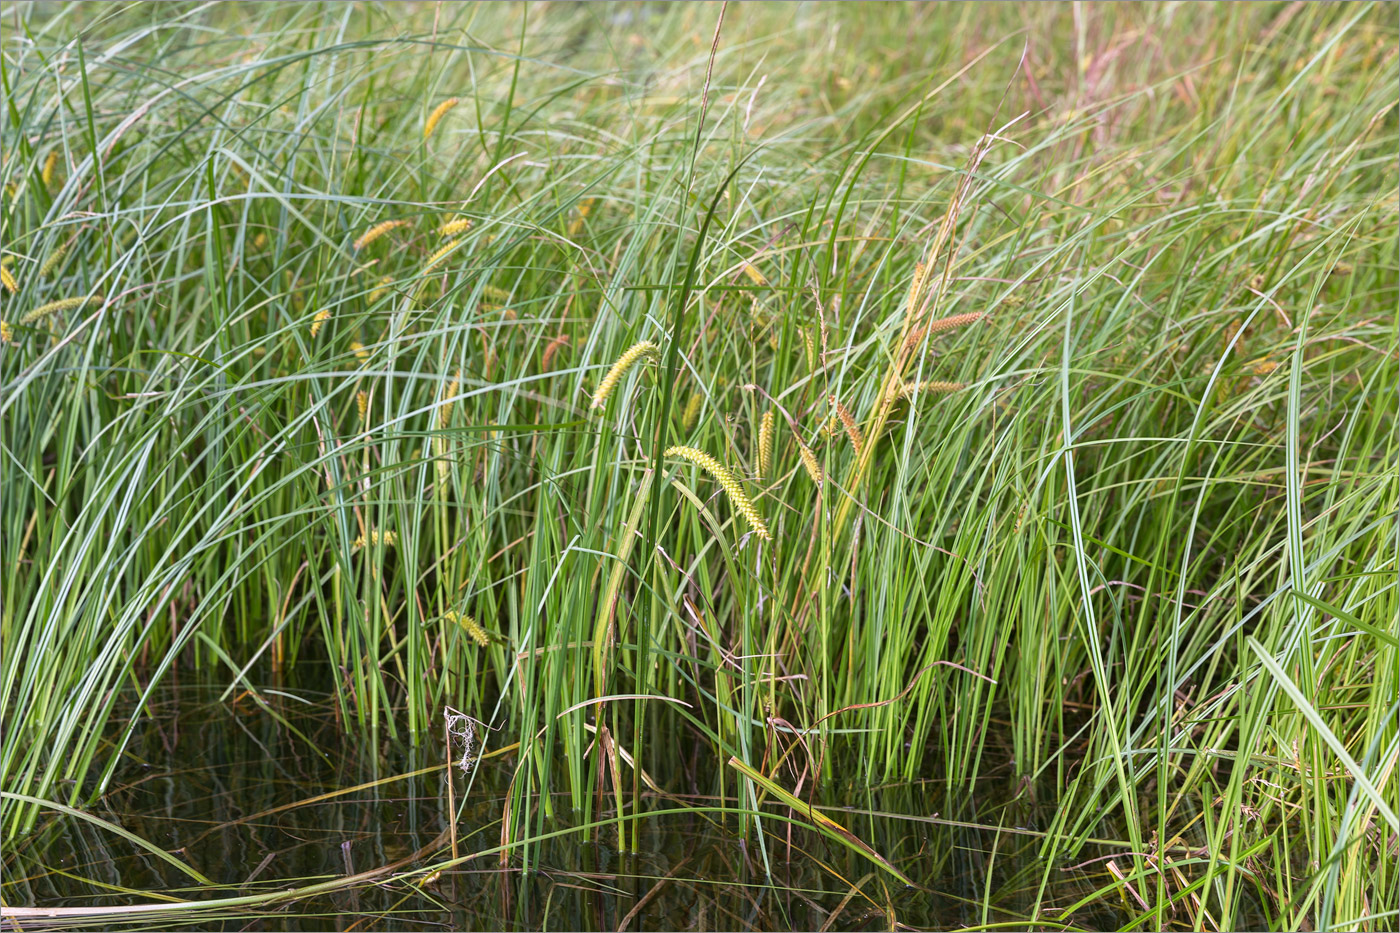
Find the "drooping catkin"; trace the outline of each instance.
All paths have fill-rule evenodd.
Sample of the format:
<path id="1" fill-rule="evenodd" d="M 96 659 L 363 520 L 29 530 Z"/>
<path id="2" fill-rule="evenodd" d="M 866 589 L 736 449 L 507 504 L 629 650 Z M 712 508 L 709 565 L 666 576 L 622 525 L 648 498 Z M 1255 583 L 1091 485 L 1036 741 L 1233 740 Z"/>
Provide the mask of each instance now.
<path id="1" fill-rule="evenodd" d="M 444 617 L 449 622 L 459 625 L 478 646 L 483 648 L 487 647 L 489 639 L 487 634 L 483 627 L 470 614 L 459 614 L 454 611 L 448 611 Z"/>
<path id="2" fill-rule="evenodd" d="M 836 414 L 845 430 L 857 455 L 861 453 L 864 441 L 859 426 L 852 414 L 835 395 L 830 395 L 829 400 L 834 407 Z"/>
<path id="3" fill-rule="evenodd" d="M 90 304 L 100 304 L 103 300 L 101 294 L 87 296 L 66 298 L 46 303 L 32 310 L 22 317 L 19 323 L 23 325 L 29 325 L 47 316 L 55 313 L 83 308 Z"/>
<path id="4" fill-rule="evenodd" d="M 816 485 L 821 485 L 823 480 L 821 467 L 814 453 L 801 438 L 797 437 L 800 459 L 809 476 Z"/>
<path id="5" fill-rule="evenodd" d="M 921 382 L 908 382 L 903 385 L 900 394 L 906 398 L 919 393 L 946 393 L 965 389 L 966 383 L 935 380 L 928 380 Z"/>
<path id="6" fill-rule="evenodd" d="M 953 315 L 931 321 L 927 326 L 929 334 L 935 334 L 971 324 L 980 320 L 986 316 L 986 312 L 970 312 L 961 314 Z"/>
<path id="7" fill-rule="evenodd" d="M 429 115 L 424 127 L 423 136 L 425 141 L 432 135 L 438 124 L 447 113 L 460 102 L 458 97 L 451 97 L 438 104 Z"/>
<path id="8" fill-rule="evenodd" d="M 622 378 L 638 361 L 645 357 L 654 357 L 658 349 L 656 344 L 650 341 L 642 341 L 635 344 L 623 353 L 611 367 L 599 385 L 590 407 L 596 409 L 603 406 Z"/>
<path id="9" fill-rule="evenodd" d="M 322 309 L 313 316 L 310 332 L 311 337 L 315 339 L 326 322 L 330 320 L 331 316 L 331 312 L 327 309 Z"/>
<path id="10" fill-rule="evenodd" d="M 51 188 L 54 180 L 59 159 L 59 151 L 53 150 L 47 155 L 41 174 L 42 182 L 46 188 Z"/>
<path id="11" fill-rule="evenodd" d="M 758 439 L 758 451 L 757 474 L 759 478 L 766 478 L 771 474 L 772 466 L 775 426 L 774 425 L 775 419 L 772 411 L 765 411 L 761 418 Z"/>
<path id="12" fill-rule="evenodd" d="M 356 400 L 357 410 L 361 424 L 367 423 L 369 398 L 366 391 L 360 390 L 356 395 Z"/>
<path id="13" fill-rule="evenodd" d="M 926 335 L 936 334 L 974 323 L 986 316 L 986 312 L 970 312 L 937 319 L 912 331 L 906 341 L 906 348 L 912 348 L 923 340 Z"/>
<path id="14" fill-rule="evenodd" d="M 19 286 L 16 278 L 7 266 L 0 265 L 0 284 L 3 284 L 4 289 L 12 294 L 17 294 L 19 290 Z"/>
<path id="15" fill-rule="evenodd" d="M 352 243 L 354 250 L 360 250 L 388 232 L 409 223 L 405 220 L 400 219 L 381 222 L 371 227 Z"/>
<path id="16" fill-rule="evenodd" d="M 712 457 L 704 452 L 695 448 L 684 446 L 672 446 L 663 453 L 667 457 L 677 457 L 688 461 L 703 469 L 721 484 L 735 509 L 746 519 L 755 534 L 764 540 L 771 540 L 771 535 L 759 512 L 747 495 L 735 474 Z"/>
<path id="17" fill-rule="evenodd" d="M 551 368 L 551 364 L 554 357 L 560 349 L 568 345 L 570 339 L 567 334 L 562 334 L 552 339 L 543 352 L 542 361 L 542 369 L 547 371 Z"/>
<path id="18" fill-rule="evenodd" d="M 424 275 L 429 272 L 449 256 L 463 242 L 459 239 L 453 239 L 433 253 L 425 263 L 421 271 Z"/>
<path id="19" fill-rule="evenodd" d="M 438 235 L 446 237 L 454 237 L 466 231 L 473 225 L 473 221 L 468 218 L 458 218 L 443 223 L 438 229 Z"/>

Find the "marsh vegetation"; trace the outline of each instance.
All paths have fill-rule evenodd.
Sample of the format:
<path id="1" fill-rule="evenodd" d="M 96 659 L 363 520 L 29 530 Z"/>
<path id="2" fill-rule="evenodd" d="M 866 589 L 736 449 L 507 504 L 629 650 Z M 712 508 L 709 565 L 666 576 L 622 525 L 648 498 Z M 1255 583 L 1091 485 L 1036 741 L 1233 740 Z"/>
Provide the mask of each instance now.
<path id="1" fill-rule="evenodd" d="M 3 271 L 0 305 L 0 772 L 6 928 L 35 926 L 686 928 L 1394 929 L 1397 892 L 1397 505 L 1397 7 L 1383 5 L 148 4 L 32 3 L 3 11 Z"/>

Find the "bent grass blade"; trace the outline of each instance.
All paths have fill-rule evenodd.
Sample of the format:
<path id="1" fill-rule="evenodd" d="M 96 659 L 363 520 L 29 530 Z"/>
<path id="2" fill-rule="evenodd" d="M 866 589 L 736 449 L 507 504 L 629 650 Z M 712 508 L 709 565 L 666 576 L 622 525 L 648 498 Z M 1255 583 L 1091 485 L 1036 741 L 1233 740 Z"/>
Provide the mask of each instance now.
<path id="1" fill-rule="evenodd" d="M 736 757 L 732 756 L 727 763 L 747 778 L 797 812 L 805 816 L 822 832 L 868 859 L 891 874 L 907 887 L 920 887 L 848 829 L 789 792 Z"/>

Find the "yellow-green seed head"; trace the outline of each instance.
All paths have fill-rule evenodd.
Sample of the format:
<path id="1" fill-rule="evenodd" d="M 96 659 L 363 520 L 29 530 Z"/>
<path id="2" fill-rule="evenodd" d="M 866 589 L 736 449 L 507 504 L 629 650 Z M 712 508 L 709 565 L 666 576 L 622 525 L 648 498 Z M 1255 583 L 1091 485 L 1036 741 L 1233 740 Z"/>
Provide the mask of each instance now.
<path id="1" fill-rule="evenodd" d="M 402 219 L 386 221 L 372 226 L 353 242 L 352 246 L 356 250 L 360 250 L 393 229 L 406 225 L 407 221 Z"/>
<path id="2" fill-rule="evenodd" d="M 965 383 L 935 380 L 929 380 L 921 382 L 913 382 L 905 383 L 900 394 L 906 398 L 919 393 L 945 393 L 957 391 L 965 388 Z"/>
<path id="3" fill-rule="evenodd" d="M 682 419 L 682 423 L 684 430 L 688 432 L 692 430 L 697 420 L 703 404 L 703 395 L 697 392 L 692 394 L 688 400 Z"/>
<path id="4" fill-rule="evenodd" d="M 434 268 L 444 260 L 461 245 L 461 239 L 453 239 L 433 253 L 425 263 L 421 271 L 425 274 Z"/>
<path id="5" fill-rule="evenodd" d="M 441 102 L 430 114 L 425 123 L 423 136 L 424 140 L 430 138 L 438 124 L 447 113 L 460 102 L 458 97 L 452 97 Z"/>
<path id="6" fill-rule="evenodd" d="M 635 344 L 623 353 L 611 367 L 599 385 L 591 404 L 592 408 L 597 409 L 603 406 L 622 378 L 638 361 L 645 357 L 655 357 L 658 349 L 656 344 L 650 341 L 642 341 Z"/>
<path id="7" fill-rule="evenodd" d="M 397 542 L 397 534 L 393 531 L 381 531 L 375 529 L 370 532 L 368 543 L 364 535 L 359 535 L 353 544 L 353 548 L 357 549 L 365 547 L 367 543 L 372 546 L 382 544 L 385 548 L 395 546 Z"/>
<path id="8" fill-rule="evenodd" d="M 746 519 L 755 534 L 764 540 L 771 540 L 771 535 L 759 512 L 747 495 L 735 474 L 708 454 L 695 448 L 684 446 L 673 446 L 664 452 L 665 457 L 678 457 L 694 464 L 707 472 L 721 484 L 735 509 Z"/>
<path id="9" fill-rule="evenodd" d="M 484 648 L 488 645 L 488 635 L 482 626 L 469 614 L 459 614 L 454 611 L 448 611 L 443 618 L 451 623 L 459 625 L 478 646 Z"/>
<path id="10" fill-rule="evenodd" d="M 458 393 L 460 386 L 461 370 L 457 369 L 453 379 L 448 385 L 444 393 L 444 399 L 439 408 L 438 428 L 446 428 L 449 422 L 453 404 L 453 399 Z"/>
<path id="11" fill-rule="evenodd" d="M 20 324 L 29 325 L 51 314 L 84 308 L 90 304 L 100 304 L 104 301 L 101 295 L 91 295 L 93 296 L 72 297 L 58 300 L 41 305 L 29 312 L 20 319 Z"/>
<path id="12" fill-rule="evenodd" d="M 759 478 L 767 478 L 771 473 L 772 465 L 775 427 L 774 423 L 775 419 L 772 411 L 765 411 L 761 417 L 759 435 L 757 471 Z"/>
<path id="13" fill-rule="evenodd" d="M 70 248 L 77 238 L 76 235 L 71 237 L 52 252 L 51 252 L 42 265 L 39 272 L 40 277 L 46 277 L 59 265 Z"/>
<path id="14" fill-rule="evenodd" d="M 821 467 L 813 451 L 799 437 L 797 440 L 801 462 L 814 483 L 821 485 L 823 480 Z"/>

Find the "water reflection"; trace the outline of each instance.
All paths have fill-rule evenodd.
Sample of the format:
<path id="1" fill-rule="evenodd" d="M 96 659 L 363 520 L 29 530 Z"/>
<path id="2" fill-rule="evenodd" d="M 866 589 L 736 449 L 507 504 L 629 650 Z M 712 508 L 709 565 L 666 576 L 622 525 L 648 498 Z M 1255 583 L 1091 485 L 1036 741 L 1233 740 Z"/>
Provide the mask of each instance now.
<path id="1" fill-rule="evenodd" d="M 1045 920 L 1103 884 L 1101 863 L 1070 871 L 1043 864 L 1032 811 L 993 792 L 951 814 L 942 785 L 931 783 L 824 793 L 826 809 L 925 889 L 905 890 L 869 862 L 804 826 L 766 819 L 763 845 L 742 842 L 702 809 L 722 802 L 699 794 L 653 802 L 668 814 L 640 821 L 638 854 L 619 852 L 613 829 L 554 836 L 531 848 L 529 865 L 488 855 L 428 879 L 400 870 L 282 905 L 237 904 L 216 911 L 26 920 L 14 929 L 73 928 L 250 930 L 603 929 L 972 929 Z M 156 903 L 162 898 L 196 899 L 245 897 L 336 879 L 410 859 L 424 847 L 440 863 L 447 808 L 442 741 L 420 749 L 384 738 L 364 745 L 347 740 L 329 697 L 298 691 L 311 705 L 284 699 L 274 709 L 285 725 L 245 697 L 220 702 L 218 688 L 170 689 L 137 725 L 110 792 L 89 811 L 169 850 L 225 888 L 216 892 L 192 889 L 187 875 L 103 828 L 48 812 L 34 832 L 6 848 L 3 887 L 6 906 L 89 907 Z M 458 829 L 463 854 L 497 847 L 514 756 L 498 755 L 481 760 Z M 1059 919 L 1080 928 L 1118 928 L 1131 916 L 1102 904 Z M 710 787 L 704 775 L 653 775 L 665 786 Z M 546 829 L 566 827 L 558 817 Z"/>

